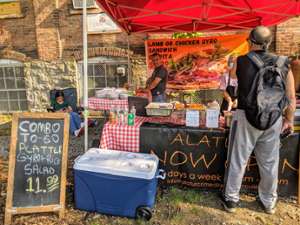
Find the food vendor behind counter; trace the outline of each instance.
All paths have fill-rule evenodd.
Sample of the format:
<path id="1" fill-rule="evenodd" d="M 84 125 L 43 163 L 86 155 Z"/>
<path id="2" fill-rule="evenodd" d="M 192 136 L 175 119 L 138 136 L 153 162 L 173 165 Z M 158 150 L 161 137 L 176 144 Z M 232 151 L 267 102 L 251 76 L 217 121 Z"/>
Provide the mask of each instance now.
<path id="1" fill-rule="evenodd" d="M 157 53 L 155 53 L 151 55 L 151 59 L 153 64 L 155 68 L 151 76 L 147 81 L 146 84 L 146 90 L 150 91 L 152 96 L 152 101 L 155 102 L 166 102 L 166 94 L 165 94 L 168 77 L 168 72 L 166 68 L 164 67 L 161 56 Z"/>

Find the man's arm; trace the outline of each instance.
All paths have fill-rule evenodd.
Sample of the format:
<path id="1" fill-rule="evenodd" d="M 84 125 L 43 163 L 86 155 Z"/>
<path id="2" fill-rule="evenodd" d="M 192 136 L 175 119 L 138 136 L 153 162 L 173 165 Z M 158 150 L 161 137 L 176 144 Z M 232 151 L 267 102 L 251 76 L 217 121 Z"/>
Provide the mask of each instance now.
<path id="1" fill-rule="evenodd" d="M 234 79 L 237 79 L 236 70 L 237 72 L 237 59 L 236 57 L 233 61 L 233 66 L 230 70 L 229 72 L 229 76 Z"/>
<path id="2" fill-rule="evenodd" d="M 225 90 L 223 93 L 224 99 L 228 102 L 232 102 L 232 99 L 228 92 Z"/>
<path id="3" fill-rule="evenodd" d="M 151 83 L 151 81 L 152 77 L 149 77 L 146 82 L 146 89 Z"/>
<path id="4" fill-rule="evenodd" d="M 164 68 L 162 69 L 160 69 L 156 75 L 155 78 L 147 87 L 148 90 L 151 90 L 157 87 L 157 86 L 162 80 L 167 78 L 168 74 L 167 70 Z"/>
<path id="5" fill-rule="evenodd" d="M 290 69 L 287 76 L 286 85 L 286 94 L 290 102 L 284 113 L 285 117 L 283 122 L 283 126 L 282 131 L 286 130 L 287 129 L 291 129 L 293 128 L 294 114 L 296 107 L 296 99 L 295 94 L 294 79 L 293 74 L 291 70 Z"/>
<path id="6" fill-rule="evenodd" d="M 159 83 L 162 79 L 160 77 L 156 77 L 149 85 L 147 88 L 147 89 L 151 90 L 155 88 Z"/>
<path id="7" fill-rule="evenodd" d="M 232 107 L 233 104 L 232 99 L 227 91 L 225 90 L 223 93 L 224 98 L 228 103 L 228 109 L 226 110 L 231 111 Z"/>

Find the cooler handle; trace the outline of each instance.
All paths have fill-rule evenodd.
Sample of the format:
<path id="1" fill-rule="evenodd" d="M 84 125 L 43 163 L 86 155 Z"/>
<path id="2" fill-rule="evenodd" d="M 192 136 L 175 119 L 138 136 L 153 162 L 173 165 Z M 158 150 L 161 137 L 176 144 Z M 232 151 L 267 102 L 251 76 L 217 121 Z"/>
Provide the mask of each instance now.
<path id="1" fill-rule="evenodd" d="M 163 169 L 159 169 L 158 174 L 156 177 L 158 179 L 162 179 L 163 181 L 166 177 L 166 173 Z"/>

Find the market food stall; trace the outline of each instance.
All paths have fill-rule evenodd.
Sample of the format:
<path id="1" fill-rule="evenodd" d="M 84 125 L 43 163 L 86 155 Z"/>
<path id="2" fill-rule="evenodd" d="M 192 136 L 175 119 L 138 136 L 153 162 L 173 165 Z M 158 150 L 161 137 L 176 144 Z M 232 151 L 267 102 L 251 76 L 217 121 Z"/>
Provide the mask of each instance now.
<path id="1" fill-rule="evenodd" d="M 168 68 L 170 78 L 167 84 L 168 103 L 155 103 L 148 99 L 146 94 L 140 90 L 135 90 L 133 93 L 148 102 L 144 106 L 144 112 L 138 110 L 139 102 L 132 105 L 129 98 L 127 105 L 128 109 L 124 109 L 112 107 L 108 122 L 104 126 L 100 142 L 100 149 L 111 149 L 123 151 L 149 153 L 156 154 L 160 160 L 160 165 L 167 173 L 166 185 L 181 185 L 193 188 L 212 189 L 217 190 L 222 188 L 224 171 L 225 171 L 229 128 L 233 112 L 226 112 L 224 117 L 220 115 L 220 106 L 223 92 L 219 89 L 223 76 L 228 73 L 228 59 L 230 55 L 238 55 L 247 53 L 247 46 L 245 42 L 247 35 L 242 34 L 238 35 L 217 36 L 183 39 L 163 39 L 147 40 L 146 46 L 149 74 L 152 69 L 150 56 L 151 52 L 163 51 L 162 56 L 164 66 Z M 297 195 L 297 166 L 299 134 L 295 134 L 282 142 L 282 146 L 280 163 L 281 171 L 279 182 L 279 193 L 284 196 Z M 253 191 L 257 190 L 258 173 L 254 154 L 248 164 L 243 187 L 246 191 Z M 129 124 L 129 116 L 133 109 L 135 116 L 134 122 Z M 99 95 L 97 101 L 104 101 L 103 96 Z M 119 98 L 111 101 L 119 101 L 124 96 L 119 96 Z M 107 96 L 111 99 L 117 96 Z"/>
<path id="2" fill-rule="evenodd" d="M 93 102 L 98 102 L 106 109 L 112 109 L 110 120 L 104 127 L 100 148 L 102 148 L 131 151 L 137 151 L 139 147 L 138 141 L 133 141 L 132 139 L 138 140 L 140 127 L 145 122 L 179 125 L 190 127 L 199 127 L 206 129 L 212 128 L 225 129 L 225 118 L 219 117 L 220 107 L 223 97 L 220 88 L 222 77 L 228 74 L 229 70 L 227 60 L 232 55 L 246 54 L 248 47 L 246 42 L 247 34 L 234 35 L 205 37 L 184 39 L 155 39 L 146 41 L 146 56 L 148 64 L 149 77 L 154 69 L 150 58 L 152 53 L 156 52 L 161 54 L 162 62 L 169 72 L 166 92 L 168 97 L 167 99 L 168 103 L 151 103 L 151 98 L 145 106 L 146 115 L 140 115 L 136 110 L 140 102 L 138 102 L 134 105 L 128 103 L 129 107 L 129 114 L 133 106 L 137 117 L 134 126 L 128 126 L 123 118 L 124 109 L 120 109 L 121 105 L 114 107 L 106 107 L 105 102 L 124 102 L 121 95 L 117 97 L 117 90 L 111 92 L 107 89 L 99 92 L 95 98 L 90 98 L 89 101 L 94 108 Z M 135 95 L 147 99 L 148 95 L 139 90 L 134 90 Z M 136 144 L 132 149 L 128 148 L 127 141 Z M 127 131 L 120 131 L 124 129 Z"/>
<path id="3" fill-rule="evenodd" d="M 166 168 L 168 156 L 171 167 L 167 167 L 167 171 L 172 171 L 168 174 L 169 184 L 177 183 L 192 187 L 201 187 L 186 181 L 182 182 L 182 178 L 190 174 L 185 162 L 189 160 L 194 168 L 198 168 L 204 165 L 207 171 L 202 171 L 199 176 L 203 176 L 209 174 L 211 162 L 215 160 L 214 156 L 208 159 L 205 155 L 211 151 L 203 145 L 211 145 L 212 140 L 217 140 L 217 150 L 222 152 L 221 165 L 225 165 L 226 157 L 226 145 L 228 137 L 228 126 L 224 123 L 230 120 L 232 114 L 225 114 L 226 118 L 219 116 L 222 99 L 222 91 L 219 90 L 221 79 L 229 71 L 227 62 L 230 56 L 238 56 L 247 52 L 246 34 L 184 39 L 158 39 L 146 41 L 146 56 L 149 76 L 153 69 L 150 58 L 153 53 L 159 53 L 162 57 L 164 65 L 169 71 L 167 87 L 168 102 L 173 104 L 172 111 L 169 116 L 165 116 L 163 120 L 155 116 L 148 114 L 142 117 L 136 117 L 134 125 L 130 125 L 126 122 L 119 120 L 118 111 L 113 117 L 114 119 L 105 125 L 100 143 L 100 148 L 156 153 L 160 158 L 161 166 Z M 288 3 L 283 1 L 274 2 L 264 1 L 248 3 L 244 1 L 231 2 L 227 1 L 213 1 L 209 2 L 189 1 L 180 2 L 175 7 L 171 1 L 154 2 L 150 1 L 141 1 L 133 4 L 126 1 L 99 1 L 102 7 L 127 33 L 140 32 L 168 32 L 219 31 L 247 29 L 260 25 L 272 25 L 284 20 L 298 12 L 300 7 L 294 0 Z M 298 155 L 298 134 L 294 134 L 287 143 L 294 141 L 293 145 L 283 145 L 284 153 L 288 148 L 294 158 L 289 158 L 283 154 L 281 158 L 282 171 L 286 170 L 289 164 L 290 173 L 287 177 L 292 179 L 288 182 L 285 176 L 278 184 L 285 188 L 285 194 L 294 192 L 290 188 L 295 189 L 297 181 Z M 220 188 L 219 176 L 207 177 L 213 181 L 209 187 Z M 200 156 L 193 158 L 192 152 L 185 153 L 192 146 L 196 146 L 193 152 L 202 152 Z M 256 176 L 249 176 L 250 184 L 255 186 L 257 182 L 257 171 L 255 171 Z M 166 106 L 158 104 L 152 108 L 163 111 Z M 172 177 L 172 172 L 177 171 L 177 182 Z M 221 177 L 225 166 L 221 166 L 218 173 Z M 170 148 L 166 150 L 166 145 L 163 141 L 169 141 Z M 286 8 L 284 14 L 280 7 Z M 176 136 L 179 132 L 183 135 Z"/>
<path id="4" fill-rule="evenodd" d="M 131 217 L 151 219 L 151 209 L 154 205 L 158 179 L 164 179 L 165 175 L 158 170 L 158 161 L 167 173 L 166 184 L 179 184 L 187 186 L 208 189 L 217 189 L 222 188 L 224 170 L 227 166 L 226 157 L 226 150 L 228 143 L 228 119 L 231 113 L 224 114 L 227 118 L 220 117 L 220 103 L 217 97 L 211 95 L 207 98 L 207 91 L 218 90 L 222 78 L 227 71 L 227 61 L 230 56 L 242 54 L 246 50 L 245 37 L 209 37 L 193 40 L 157 40 L 147 44 L 147 54 L 157 52 L 161 54 L 170 73 L 167 92 L 169 99 L 169 103 L 151 103 L 147 96 L 148 104 L 142 107 L 146 112 L 145 116 L 136 109 L 141 105 L 132 106 L 126 100 L 127 93 L 120 93 L 116 90 L 111 90 L 109 95 L 101 93 L 88 102 L 87 59 L 86 0 L 84 0 L 83 20 L 84 72 L 84 106 L 101 110 L 109 110 L 109 120 L 106 124 L 101 139 L 101 149 L 91 149 L 84 155 L 77 158 L 74 165 L 75 179 L 75 195 L 77 207 L 84 210 Z M 64 216 L 65 205 L 66 161 L 69 120 L 68 114 L 52 115 L 32 114 L 16 114 L 13 121 L 12 138 L 9 169 L 7 202 L 5 212 L 5 224 L 10 224 L 12 215 L 34 212 L 60 211 L 60 218 Z M 98 0 L 102 7 L 128 34 L 132 32 L 148 32 L 222 31 L 251 28 L 258 25 L 273 25 L 296 15 L 300 15 L 300 4 L 298 0 L 234 1 L 225 0 L 205 1 L 192 0 L 175 2 L 170 0 L 163 1 L 149 0 L 136 1 L 122 0 Z M 284 196 L 297 195 L 297 182 L 299 187 L 299 134 L 294 134 L 281 141 L 279 172 L 279 193 Z M 50 176 L 41 172 L 35 181 L 37 185 L 33 185 L 33 177 L 23 180 L 28 176 L 33 176 L 32 172 L 28 173 L 24 163 L 37 163 L 38 159 L 27 161 L 23 158 L 33 159 L 36 151 L 30 151 L 31 146 L 37 150 L 40 146 L 42 157 L 37 158 L 57 158 L 57 160 L 42 160 L 41 164 L 37 165 L 47 171 L 47 164 L 54 164 L 49 170 Z M 255 158 L 253 155 L 247 165 L 244 186 L 247 190 L 256 190 L 259 178 Z M 49 144 L 45 137 L 49 136 L 49 128 L 42 132 L 36 132 L 36 127 L 45 128 L 52 125 L 52 151 L 45 151 Z M 87 148 L 87 127 L 88 110 L 84 112 L 85 118 L 85 148 Z M 34 195 L 35 201 L 25 201 L 30 195 Z M 17 146 L 29 147 L 29 151 L 21 149 Z M 103 149 L 121 150 L 124 152 L 108 151 Z M 136 97 L 144 91 L 136 91 Z M 24 129 L 23 124 L 28 125 L 29 130 Z M 140 152 L 127 154 L 123 151 Z M 43 176 L 44 181 L 40 187 L 40 180 Z M 23 139 L 18 136 L 36 138 Z M 149 71 L 153 68 L 148 61 Z M 300 192 L 298 188 L 298 201 L 300 198 Z M 27 176 L 20 176 L 22 171 Z M 150 153 L 157 155 L 141 154 Z"/>

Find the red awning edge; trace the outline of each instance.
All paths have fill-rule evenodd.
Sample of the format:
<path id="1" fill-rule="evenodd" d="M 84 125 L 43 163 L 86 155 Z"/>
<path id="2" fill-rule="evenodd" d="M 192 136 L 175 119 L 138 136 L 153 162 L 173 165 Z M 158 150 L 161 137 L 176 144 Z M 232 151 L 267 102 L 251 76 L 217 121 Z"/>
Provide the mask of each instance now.
<path id="1" fill-rule="evenodd" d="M 203 32 L 218 31 L 224 31 L 246 29 L 250 29 L 259 25 L 271 26 L 285 21 L 293 17 L 300 15 L 300 0 L 234 0 L 186 0 L 182 1 L 168 0 L 159 1 L 157 0 L 96 0 L 101 7 L 126 33 L 139 33 L 144 32 L 148 33 L 155 32 L 194 32 L 199 31 Z"/>

